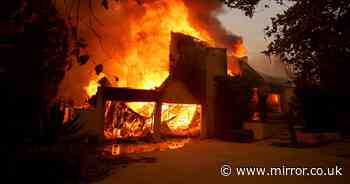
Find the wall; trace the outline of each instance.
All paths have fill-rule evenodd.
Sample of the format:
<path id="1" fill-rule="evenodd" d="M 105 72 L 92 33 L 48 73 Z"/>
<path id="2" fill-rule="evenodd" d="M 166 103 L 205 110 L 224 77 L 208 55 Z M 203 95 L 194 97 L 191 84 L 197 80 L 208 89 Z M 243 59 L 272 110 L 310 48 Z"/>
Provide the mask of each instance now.
<path id="1" fill-rule="evenodd" d="M 214 78 L 217 76 L 225 76 L 227 73 L 227 60 L 226 49 L 210 47 L 205 43 L 180 33 L 172 33 L 170 52 L 170 77 L 175 81 L 179 81 L 184 84 L 186 90 L 193 95 L 195 99 L 198 99 L 202 106 L 202 113 L 201 136 L 203 138 L 213 137 L 215 134 L 215 121 L 214 117 L 215 109 L 215 101 L 216 90 Z"/>

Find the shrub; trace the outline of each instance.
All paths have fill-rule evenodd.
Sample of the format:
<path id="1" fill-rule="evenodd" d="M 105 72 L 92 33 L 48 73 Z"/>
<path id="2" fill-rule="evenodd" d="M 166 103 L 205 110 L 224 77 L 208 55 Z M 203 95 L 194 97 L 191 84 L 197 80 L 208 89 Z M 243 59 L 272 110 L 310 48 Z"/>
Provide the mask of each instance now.
<path id="1" fill-rule="evenodd" d="M 304 86 L 302 87 L 297 87 L 295 92 L 299 106 L 298 105 L 298 110 L 303 118 L 306 131 L 319 132 L 336 131 L 337 103 L 337 96 L 330 91 L 325 89 L 323 89 L 318 86 L 310 86 L 306 87 Z"/>

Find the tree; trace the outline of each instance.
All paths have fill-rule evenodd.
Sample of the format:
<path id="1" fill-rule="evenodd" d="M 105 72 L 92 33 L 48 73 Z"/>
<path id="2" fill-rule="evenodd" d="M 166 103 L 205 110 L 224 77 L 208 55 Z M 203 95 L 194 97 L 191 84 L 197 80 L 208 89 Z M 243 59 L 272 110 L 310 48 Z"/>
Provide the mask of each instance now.
<path id="1" fill-rule="evenodd" d="M 297 87 L 295 93 L 300 104 L 298 111 L 302 114 L 307 129 L 312 131 L 333 130 L 336 128 L 344 133 L 350 129 L 350 119 L 348 118 L 350 98 L 350 88 L 345 81 L 348 77 L 348 71 L 350 67 L 350 1 L 346 0 L 272 0 L 280 5 L 287 4 L 287 9 L 283 12 L 271 18 L 272 24 L 265 29 L 266 36 L 271 39 L 267 49 L 264 53 L 276 55 L 280 57 L 282 61 L 293 68 L 296 75 L 296 83 Z M 260 0 L 222 0 L 227 6 L 239 9 L 244 11 L 246 15 L 252 17 Z M 265 8 L 272 2 L 268 1 Z"/>
<path id="2" fill-rule="evenodd" d="M 269 44 L 266 53 L 280 56 L 282 61 L 287 64 L 291 65 L 298 79 L 329 88 L 341 93 L 344 89 L 343 79 L 346 78 L 346 74 L 349 67 L 350 49 L 350 25 L 348 22 L 350 19 L 350 1 L 344 0 L 272 0 L 280 5 L 287 4 L 288 8 L 283 12 L 271 18 L 272 24 L 265 29 L 267 38 L 268 37 L 272 40 Z M 221 0 L 228 6 L 232 8 L 236 8 L 244 11 L 246 15 L 252 17 L 258 4 L 262 0 Z M 269 7 L 271 0 L 265 3 L 265 7 Z"/>
<path id="3" fill-rule="evenodd" d="M 72 35 L 72 29 L 58 13 L 51 1 L 39 0 L 29 0 L 27 1 L 5 1 L 2 5 L 7 10 L 1 12 L 5 15 L 0 25 L 6 25 L 6 29 L 0 32 L 1 43 L 0 52 L 2 56 L 2 61 L 0 64 L 1 99 L 3 110 L 4 131 L 2 135 L 7 137 L 0 140 L 23 141 L 23 139 L 31 140 L 35 137 L 45 136 L 47 128 L 51 126 L 50 115 L 50 108 L 55 101 L 59 85 L 70 65 L 72 61 L 70 58 L 72 52 L 77 46 L 70 46 Z"/>

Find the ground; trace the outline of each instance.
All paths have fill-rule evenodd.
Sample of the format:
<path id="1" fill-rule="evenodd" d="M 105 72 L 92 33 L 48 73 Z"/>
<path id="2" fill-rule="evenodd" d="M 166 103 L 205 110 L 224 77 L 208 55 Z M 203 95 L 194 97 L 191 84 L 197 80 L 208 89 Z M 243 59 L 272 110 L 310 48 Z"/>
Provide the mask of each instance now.
<path id="1" fill-rule="evenodd" d="M 124 167 L 115 168 L 109 176 L 94 184 L 141 183 L 163 184 L 180 183 L 238 183 L 272 183 L 296 183 L 300 184 L 305 183 L 346 183 L 346 179 L 350 179 L 350 174 L 347 170 L 350 166 L 350 141 L 343 141 L 322 146 L 310 148 L 295 148 L 275 146 L 271 145 L 271 140 L 267 140 L 251 143 L 237 143 L 225 142 L 217 140 L 195 140 L 179 149 L 131 154 L 130 157 L 153 157 L 157 160 L 153 163 L 135 163 L 129 164 Z M 298 176 L 294 177 L 286 176 L 229 176 L 225 177 L 220 175 L 220 166 L 228 162 L 234 167 L 254 166 L 259 167 L 281 167 L 284 165 L 290 167 L 334 167 L 337 165 L 343 168 L 343 176 Z"/>

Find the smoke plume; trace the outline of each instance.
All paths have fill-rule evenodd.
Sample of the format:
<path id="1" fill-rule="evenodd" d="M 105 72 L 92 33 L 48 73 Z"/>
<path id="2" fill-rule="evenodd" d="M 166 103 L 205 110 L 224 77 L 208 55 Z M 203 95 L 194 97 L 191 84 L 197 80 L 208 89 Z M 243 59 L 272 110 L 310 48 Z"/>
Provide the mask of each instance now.
<path id="1" fill-rule="evenodd" d="M 83 66 L 74 65 L 72 69 L 66 74 L 65 78 L 60 87 L 60 97 L 72 99 L 79 105 L 87 98 L 85 89 L 90 80 L 96 79 L 94 68 L 96 64 L 103 64 L 104 73 L 112 79 L 118 76 L 119 82 L 114 84 L 123 87 L 150 89 L 161 84 L 168 74 L 168 51 L 171 31 L 178 32 L 182 32 L 207 41 L 212 40 L 216 46 L 232 49 L 232 45 L 238 41 L 242 41 L 240 37 L 225 30 L 219 21 L 216 16 L 223 10 L 221 1 L 207 0 L 120 0 L 116 1 L 112 0 L 108 1 L 108 9 L 102 6 L 100 0 L 92 0 L 90 5 L 88 0 L 81 1 L 79 9 L 73 4 L 66 4 L 73 1 L 69 1 L 59 0 L 57 6 L 63 16 L 70 20 L 68 15 L 76 15 L 79 10 L 79 35 L 87 42 L 88 46 L 83 52 L 89 53 L 90 57 L 89 63 Z"/>

